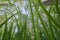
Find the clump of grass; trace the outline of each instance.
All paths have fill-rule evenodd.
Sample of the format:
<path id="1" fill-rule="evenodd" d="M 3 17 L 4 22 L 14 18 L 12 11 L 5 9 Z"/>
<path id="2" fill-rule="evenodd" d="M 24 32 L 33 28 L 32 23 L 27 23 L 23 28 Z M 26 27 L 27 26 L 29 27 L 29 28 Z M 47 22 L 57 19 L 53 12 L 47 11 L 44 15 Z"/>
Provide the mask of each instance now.
<path id="1" fill-rule="evenodd" d="M 51 3 L 50 7 L 48 6 L 49 7 L 49 10 L 46 9 L 46 6 L 43 5 L 43 3 L 41 2 L 41 0 L 37 0 L 35 1 L 35 0 L 28 0 L 27 2 L 28 2 L 28 4 L 29 6 L 28 6 L 28 9 L 30 14 L 29 15 L 26 15 L 22 13 L 21 10 L 19 9 L 19 6 L 18 7 L 16 7 L 16 10 L 17 12 L 14 15 L 13 12 L 10 10 L 9 9 L 5 8 L 6 10 L 5 10 L 5 20 L 0 24 L 0 28 L 1 29 L 0 32 L 2 31 L 2 33 L 0 33 L 0 34 L 3 34 L 0 36 L 1 40 L 60 40 L 59 36 L 60 37 L 60 25 L 59 25 L 59 22 L 58 23 L 56 18 L 57 18 L 57 16 L 56 17 L 55 16 L 52 16 L 54 14 L 55 15 L 57 14 L 57 15 L 60 15 L 59 13 L 60 13 L 60 10 L 59 10 L 59 4 L 58 4 L 58 0 L 55 1 L 56 4 L 53 5 L 53 3 Z M 38 3 L 39 4 L 39 6 L 36 6 L 36 3 Z M 7 13 L 10 13 L 11 15 L 7 15 Z M 10 3 L 10 8 L 12 4 Z M 34 6 L 32 6 L 32 3 Z M 42 14 L 45 14 L 45 15 L 42 15 Z M 46 19 L 43 19 L 43 18 L 46 18 Z M 9 12 L 7 12 L 8 10 Z M 9 18 L 8 16 L 10 16 Z M 31 22 L 31 25 L 30 25 Z M 14 6 L 15 7 L 15 5 Z M 56 8 L 54 9 L 54 8 Z M 41 11 L 43 11 L 41 12 Z M 55 13 L 57 13 L 55 14 Z M 51 14 L 53 14 L 51 15 Z M 29 15 L 31 15 L 29 16 Z M 47 16 L 45 17 L 45 16 Z M 58 18 L 58 19 L 60 19 Z M 43 17 L 42 17 L 43 16 Z"/>

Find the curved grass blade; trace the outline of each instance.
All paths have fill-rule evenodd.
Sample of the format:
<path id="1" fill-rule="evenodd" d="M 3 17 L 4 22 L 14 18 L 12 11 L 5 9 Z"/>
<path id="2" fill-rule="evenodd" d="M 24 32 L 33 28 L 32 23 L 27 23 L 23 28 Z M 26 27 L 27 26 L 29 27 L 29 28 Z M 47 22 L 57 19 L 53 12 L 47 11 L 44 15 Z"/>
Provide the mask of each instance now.
<path id="1" fill-rule="evenodd" d="M 6 19 L 1 25 L 0 23 L 0 28 L 10 19 L 15 15 L 17 14 L 14 14 L 8 18 L 7 17 L 7 21 Z"/>

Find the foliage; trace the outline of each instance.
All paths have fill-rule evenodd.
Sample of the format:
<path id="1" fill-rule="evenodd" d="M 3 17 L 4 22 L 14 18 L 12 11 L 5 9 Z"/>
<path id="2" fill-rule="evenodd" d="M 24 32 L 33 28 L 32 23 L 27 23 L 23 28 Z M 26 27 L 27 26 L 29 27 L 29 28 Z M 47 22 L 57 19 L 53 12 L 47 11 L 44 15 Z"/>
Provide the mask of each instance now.
<path id="1" fill-rule="evenodd" d="M 26 4 L 25 8 L 26 8 L 26 11 L 28 11 L 28 14 L 23 14 L 24 11 L 22 12 L 20 6 L 17 7 L 14 4 L 10 3 L 10 6 L 9 7 L 10 7 L 10 9 L 8 9 L 8 7 L 5 7 L 4 18 L 5 20 L 4 19 L 2 23 L 0 23 L 0 40 L 60 40 L 59 36 L 60 37 L 60 23 L 59 23 L 60 22 L 60 16 L 59 15 L 60 15 L 60 8 L 59 8 L 58 0 L 53 0 L 56 3 L 53 5 L 53 1 L 50 6 L 45 6 L 45 5 L 43 5 L 43 3 L 41 2 L 41 0 L 26 0 L 28 4 Z M 15 7 L 14 10 L 11 10 L 12 7 Z M 39 6 L 36 6 L 36 3 L 39 4 Z M 16 11 L 16 13 L 14 13 L 13 11 Z M 12 6 L 13 5 L 13 6 Z M 27 7 L 27 8 L 26 7 Z M 26 12 L 27 13 L 27 12 Z M 2 18 L 2 17 L 1 17 Z"/>

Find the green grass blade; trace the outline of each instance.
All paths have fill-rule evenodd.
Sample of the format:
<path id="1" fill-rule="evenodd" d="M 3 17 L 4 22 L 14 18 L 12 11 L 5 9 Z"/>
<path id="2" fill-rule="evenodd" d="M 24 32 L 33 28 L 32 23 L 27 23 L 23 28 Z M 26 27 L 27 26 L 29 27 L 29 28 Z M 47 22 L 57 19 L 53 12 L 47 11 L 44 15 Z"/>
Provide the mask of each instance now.
<path id="1" fill-rule="evenodd" d="M 10 19 L 15 15 L 17 14 L 14 14 L 8 18 L 7 19 L 7 20 L 6 20 L 1 24 L 0 25 L 0 29 L 6 22 L 8 22 L 6 21 Z"/>
<path id="2" fill-rule="evenodd" d="M 31 4 L 31 0 L 29 0 L 30 9 L 31 17 L 32 23 L 32 27 L 34 31 L 34 40 L 37 40 L 36 35 L 35 26 L 34 21 L 34 17 L 32 8 Z"/>

